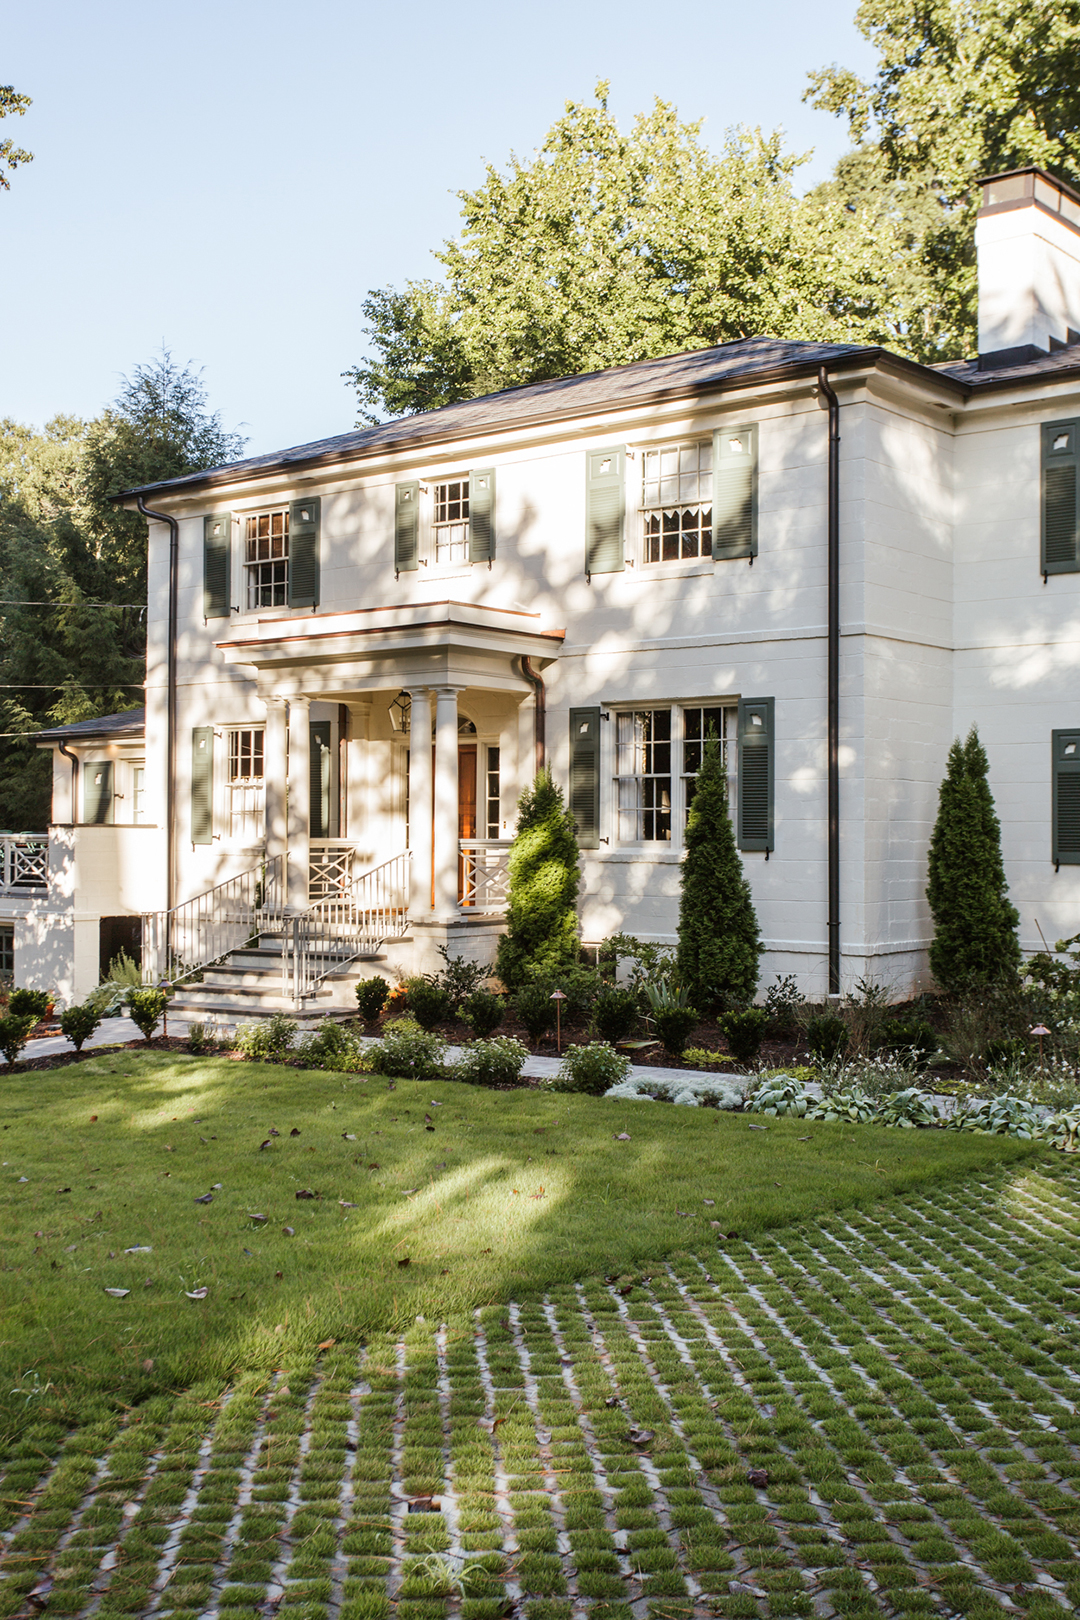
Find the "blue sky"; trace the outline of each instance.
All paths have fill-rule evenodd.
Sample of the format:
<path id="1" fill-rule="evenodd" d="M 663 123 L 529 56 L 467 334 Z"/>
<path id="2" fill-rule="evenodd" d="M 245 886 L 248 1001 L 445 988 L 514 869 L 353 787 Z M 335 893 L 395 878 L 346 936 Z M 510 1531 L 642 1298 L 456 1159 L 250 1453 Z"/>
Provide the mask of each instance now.
<path id="1" fill-rule="evenodd" d="M 35 98 L 25 118 L 3 120 L 0 130 L 36 154 L 0 197 L 4 325 L 0 346 L 0 413 L 40 427 L 57 410 L 92 415 L 115 394 L 122 375 L 165 343 L 179 360 L 201 363 L 212 402 L 230 427 L 243 424 L 252 454 L 349 429 L 356 400 L 339 375 L 365 351 L 360 306 L 367 289 L 435 273 L 430 250 L 457 230 L 456 190 L 478 184 L 485 163 L 533 151 L 567 99 L 587 99 L 600 76 L 612 80 L 610 105 L 624 124 L 658 95 L 676 104 L 683 119 L 704 117 L 706 141 L 717 148 L 729 124 L 783 125 L 794 149 L 816 149 L 806 182 L 824 177 L 846 144 L 842 124 L 800 102 L 808 70 L 833 61 L 869 72 L 873 55 L 851 24 L 856 0 L 778 0 L 767 8 L 697 0 L 659 9 L 636 0 L 555 0 L 529 9 L 471 0 L 454 7 L 420 0 L 408 8 L 331 0 L 184 0 L 180 5 L 154 0 L 41 0 L 5 13 L 0 79 Z"/>

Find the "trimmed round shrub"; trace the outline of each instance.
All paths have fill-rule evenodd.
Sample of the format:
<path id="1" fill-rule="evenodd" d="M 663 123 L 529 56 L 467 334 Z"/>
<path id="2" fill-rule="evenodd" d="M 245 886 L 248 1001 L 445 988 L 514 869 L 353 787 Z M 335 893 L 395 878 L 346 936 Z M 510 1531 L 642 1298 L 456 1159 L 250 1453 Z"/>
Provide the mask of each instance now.
<path id="1" fill-rule="evenodd" d="M 408 1011 L 422 1029 L 430 1031 L 438 1024 L 447 1021 L 453 1014 L 453 1002 L 450 993 L 442 984 L 434 983 L 424 977 L 413 977 L 406 981 Z"/>
<path id="2" fill-rule="evenodd" d="M 719 1021 L 731 1054 L 738 1062 L 749 1063 L 758 1056 L 771 1017 L 766 1008 L 752 1007 L 739 1012 L 732 1012 L 722 1016 Z"/>
<path id="3" fill-rule="evenodd" d="M 464 1021 L 469 1024 L 478 1040 L 485 1041 L 497 1029 L 504 1019 L 505 1011 L 503 999 L 492 992 L 481 988 L 475 990 L 466 997 L 461 1007 L 461 1015 Z"/>
<path id="4" fill-rule="evenodd" d="M 653 1025 L 666 1053 L 674 1057 L 680 1057 L 685 1049 L 690 1036 L 700 1021 L 699 1013 L 691 1007 L 666 1006 L 652 1012 Z"/>
<path id="5" fill-rule="evenodd" d="M 154 1030 L 165 1014 L 168 1003 L 168 997 L 165 992 L 159 989 L 147 987 L 132 992 L 128 998 L 130 1017 L 139 1029 L 144 1039 L 148 1040 L 153 1036 Z"/>
<path id="6" fill-rule="evenodd" d="M 19 1016 L 10 1014 L 0 1019 L 0 1051 L 9 1064 L 15 1064 L 27 1043 L 30 1032 L 37 1020 L 32 1016 Z"/>
<path id="7" fill-rule="evenodd" d="M 551 998 L 551 992 L 546 983 L 535 983 L 524 987 L 518 991 L 513 1000 L 514 1009 L 532 1040 L 536 1043 L 555 1023 L 555 1003 Z"/>
<path id="8" fill-rule="evenodd" d="M 19 988 L 12 991 L 9 998 L 7 1011 L 9 1015 L 19 1017 L 30 1017 L 35 1024 L 46 1017 L 53 1003 L 52 995 L 48 991 Z"/>
<path id="9" fill-rule="evenodd" d="M 423 1028 L 413 1019 L 404 1018 L 391 1021 L 384 1028 L 382 1040 L 368 1050 L 366 1068 L 392 1078 L 408 1078 L 428 1080 L 445 1078 L 446 1043 L 439 1035 Z"/>
<path id="10" fill-rule="evenodd" d="M 879 1045 L 889 1052 L 911 1057 L 918 1067 L 923 1067 L 938 1050 L 939 1043 L 937 1034 L 932 1025 L 925 1019 L 896 1020 L 887 1026 Z"/>
<path id="11" fill-rule="evenodd" d="M 825 1063 L 830 1062 L 847 1048 L 849 1037 L 847 1025 L 839 1015 L 831 1013 L 813 1015 L 807 1024 L 806 1037 L 808 1050 L 818 1060 Z"/>
<path id="12" fill-rule="evenodd" d="M 639 1015 L 638 998 L 632 990 L 613 986 L 605 986 L 596 997 L 592 1007 L 592 1027 L 596 1034 L 603 1040 L 613 1045 L 630 1035 L 638 1022 Z"/>
<path id="13" fill-rule="evenodd" d="M 368 1023 L 374 1023 L 378 1018 L 386 1003 L 390 988 L 386 980 L 377 975 L 360 981 L 354 988 L 360 1016 Z"/>
<path id="14" fill-rule="evenodd" d="M 511 1086 L 517 1083 L 528 1054 L 527 1048 L 514 1038 L 504 1036 L 486 1040 L 478 1040 L 465 1047 L 461 1058 L 453 1067 L 451 1077 L 464 1083 L 488 1087 Z"/>
<path id="15" fill-rule="evenodd" d="M 631 1068 L 630 1058 L 618 1053 L 606 1042 L 599 1041 L 580 1046 L 572 1046 L 565 1054 L 559 1071 L 550 1083 L 550 1089 L 565 1092 L 574 1092 L 600 1096 L 625 1079 Z"/>
<path id="16" fill-rule="evenodd" d="M 101 1013 L 96 1004 L 89 1002 L 68 1008 L 60 1016 L 60 1027 L 63 1034 L 74 1045 L 77 1052 L 82 1050 L 83 1045 L 101 1024 Z"/>

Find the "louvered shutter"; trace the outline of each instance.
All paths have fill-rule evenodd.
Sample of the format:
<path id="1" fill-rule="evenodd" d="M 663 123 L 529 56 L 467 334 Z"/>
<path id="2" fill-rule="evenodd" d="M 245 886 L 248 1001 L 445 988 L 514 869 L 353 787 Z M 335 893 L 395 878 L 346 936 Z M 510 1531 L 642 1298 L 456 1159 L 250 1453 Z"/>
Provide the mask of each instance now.
<path id="1" fill-rule="evenodd" d="M 213 727 L 195 727 L 192 732 L 191 817 L 191 841 L 193 845 L 208 845 L 213 841 Z"/>
<path id="2" fill-rule="evenodd" d="M 757 556 L 757 426 L 749 426 L 715 430 L 713 449 L 713 529 L 712 544 L 714 561 Z"/>
<path id="3" fill-rule="evenodd" d="M 1078 571 L 1080 563 L 1080 424 L 1074 420 L 1042 425 L 1042 475 L 1041 568 L 1044 575 Z"/>
<path id="4" fill-rule="evenodd" d="M 587 452 L 586 531 L 586 575 L 623 571 L 625 566 L 624 544 L 625 490 L 625 451 L 624 446 Z"/>
<path id="5" fill-rule="evenodd" d="M 740 699 L 738 713 L 738 845 L 744 851 L 771 851 L 774 845 L 774 698 Z"/>
<path id="6" fill-rule="evenodd" d="M 232 519 L 229 513 L 204 516 L 204 618 L 228 617 L 230 611 L 230 575 Z"/>
<path id="7" fill-rule="evenodd" d="M 395 500 L 395 541 L 394 564 L 396 573 L 417 570 L 419 563 L 419 483 L 414 480 L 396 485 Z"/>
<path id="8" fill-rule="evenodd" d="M 1052 732 L 1052 858 L 1055 864 L 1080 865 L 1080 730 L 1057 730 Z"/>
<path id="9" fill-rule="evenodd" d="M 109 762 L 89 762 L 84 768 L 84 822 L 91 824 L 104 824 L 109 820 L 113 797 L 113 764 Z"/>
<path id="10" fill-rule="evenodd" d="M 331 725 L 329 721 L 310 722 L 310 837 L 315 838 L 327 838 L 331 837 L 330 822 L 330 789 Z"/>
<path id="11" fill-rule="evenodd" d="M 600 708 L 572 708 L 569 715 L 570 737 L 570 780 L 569 807 L 575 821 L 579 848 L 596 850 L 599 846 L 600 749 Z"/>
<path id="12" fill-rule="evenodd" d="M 489 468 L 471 471 L 469 476 L 470 528 L 469 532 L 470 562 L 490 562 L 494 560 L 496 539 L 495 528 L 495 469 Z"/>
<path id="13" fill-rule="evenodd" d="M 293 502 L 290 507 L 289 556 L 289 606 L 294 607 L 315 607 L 319 597 L 319 579 L 320 497 L 314 497 L 308 500 Z"/>

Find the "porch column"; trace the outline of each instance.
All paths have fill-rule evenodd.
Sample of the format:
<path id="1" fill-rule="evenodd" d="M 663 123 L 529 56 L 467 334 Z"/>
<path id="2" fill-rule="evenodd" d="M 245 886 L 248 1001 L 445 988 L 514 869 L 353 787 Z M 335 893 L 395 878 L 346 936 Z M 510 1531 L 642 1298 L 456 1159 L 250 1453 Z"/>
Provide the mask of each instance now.
<path id="1" fill-rule="evenodd" d="M 436 921 L 449 922 L 458 917 L 459 822 L 458 785 L 458 692 L 463 689 L 454 685 L 436 688 L 436 720 L 435 741 L 433 859 Z"/>
<path id="2" fill-rule="evenodd" d="M 288 874 L 287 885 L 288 905 L 295 911 L 306 910 L 309 904 L 310 844 L 310 700 L 304 696 L 289 699 L 288 844 Z"/>
<path id="3" fill-rule="evenodd" d="M 264 699 L 267 712 L 264 740 L 264 806 L 266 853 L 268 858 L 281 857 L 283 864 L 287 851 L 287 732 L 285 698 L 269 695 Z"/>
<path id="4" fill-rule="evenodd" d="M 412 853 L 410 879 L 409 917 L 422 920 L 430 919 L 432 896 L 432 798 L 431 693 L 427 687 L 409 689 L 411 704 L 409 761 L 409 840 Z"/>

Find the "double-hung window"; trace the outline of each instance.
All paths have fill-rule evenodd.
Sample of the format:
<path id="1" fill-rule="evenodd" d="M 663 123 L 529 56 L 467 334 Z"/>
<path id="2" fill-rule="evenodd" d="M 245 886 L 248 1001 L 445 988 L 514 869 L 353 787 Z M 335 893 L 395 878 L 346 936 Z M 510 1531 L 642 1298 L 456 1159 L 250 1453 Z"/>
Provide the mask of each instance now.
<path id="1" fill-rule="evenodd" d="M 618 816 L 617 838 L 623 843 L 680 843 L 689 815 L 706 741 L 715 736 L 728 777 L 729 804 L 734 817 L 737 801 L 737 769 L 738 703 L 715 705 L 691 705 L 628 710 L 616 714 L 616 768 L 615 793 Z"/>
<path id="2" fill-rule="evenodd" d="M 283 606 L 289 602 L 289 546 L 290 510 L 287 508 L 248 516 L 245 521 L 245 566 L 248 609 Z"/>
<path id="3" fill-rule="evenodd" d="M 261 839 L 264 829 L 264 728 L 235 728 L 228 733 L 229 751 L 228 765 L 229 829 L 231 837 L 249 840 Z"/>
<path id="4" fill-rule="evenodd" d="M 0 984 L 8 985 L 14 982 L 14 923 L 0 923 Z"/>
<path id="5" fill-rule="evenodd" d="M 713 442 L 709 439 L 643 452 L 641 502 L 643 560 L 645 564 L 712 557 L 712 530 Z"/>
<path id="6" fill-rule="evenodd" d="M 433 527 L 434 559 L 439 564 L 467 563 L 470 559 L 470 478 L 466 476 L 457 479 L 440 482 L 434 486 Z"/>

